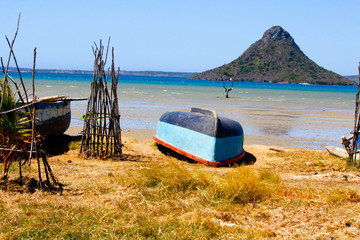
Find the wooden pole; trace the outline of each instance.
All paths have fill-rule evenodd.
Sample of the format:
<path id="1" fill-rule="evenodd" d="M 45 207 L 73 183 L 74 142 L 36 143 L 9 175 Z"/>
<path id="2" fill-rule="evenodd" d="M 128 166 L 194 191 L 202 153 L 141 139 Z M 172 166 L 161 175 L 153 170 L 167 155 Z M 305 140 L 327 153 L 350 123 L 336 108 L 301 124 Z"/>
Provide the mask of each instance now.
<path id="1" fill-rule="evenodd" d="M 360 118 L 360 113 L 359 109 L 360 105 L 359 101 L 360 87 L 360 61 L 359 64 L 358 69 L 359 73 L 358 90 L 356 94 L 355 111 L 354 125 L 352 141 L 349 155 L 350 157 L 350 162 L 356 165 L 357 165 L 358 159 L 356 159 L 356 154 L 358 150 L 358 141 L 360 122 L 359 124 Z"/>
<path id="2" fill-rule="evenodd" d="M 33 106 L 32 117 L 32 134 L 31 147 L 31 151 L 34 147 L 37 160 L 38 169 L 39 183 L 39 188 L 41 188 L 43 187 L 42 183 L 41 170 L 40 160 L 39 153 L 37 146 L 36 137 L 36 127 L 35 123 L 36 119 L 36 106 Z M 34 50 L 34 57 L 32 75 L 32 85 L 33 99 L 34 103 L 36 101 L 35 82 L 35 72 L 36 52 L 36 47 Z M 32 155 L 30 152 L 29 163 L 31 160 Z"/>
<path id="3" fill-rule="evenodd" d="M 357 159 L 358 146 L 358 142 L 360 122 L 360 113 L 359 109 L 360 105 L 359 101 L 360 85 L 360 61 L 359 64 L 358 69 L 359 77 L 358 86 L 358 90 L 356 98 L 356 105 L 357 109 L 356 110 L 356 125 L 355 123 L 356 128 L 354 133 L 354 137 L 356 136 L 355 140 L 353 137 L 354 148 L 353 153 L 353 157 L 355 165 L 358 164 L 360 164 L 359 159 Z"/>
<path id="4" fill-rule="evenodd" d="M 35 104 L 32 109 L 32 135 L 30 147 L 30 150 L 33 150 L 34 148 L 34 142 L 35 144 L 35 151 L 36 149 L 36 143 L 35 122 L 36 118 L 35 117 Z M 34 78 L 35 80 L 35 70 L 36 52 L 36 47 L 34 50 L 33 71 L 32 69 L 32 78 L 33 96 L 33 102 L 36 102 L 35 87 Z M 29 159 L 28 158 L 29 163 L 31 162 L 32 154 L 32 152 L 30 152 Z"/>

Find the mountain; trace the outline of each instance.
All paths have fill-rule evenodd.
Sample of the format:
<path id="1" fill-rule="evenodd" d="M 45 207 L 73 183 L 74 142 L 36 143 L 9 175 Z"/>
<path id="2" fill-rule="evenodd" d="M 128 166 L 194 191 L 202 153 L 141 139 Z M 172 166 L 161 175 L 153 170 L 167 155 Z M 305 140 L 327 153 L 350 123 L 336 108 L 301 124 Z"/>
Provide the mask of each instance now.
<path id="1" fill-rule="evenodd" d="M 190 79 L 215 80 L 228 80 L 230 76 L 236 81 L 270 82 L 287 83 L 329 84 L 334 85 L 355 85 L 353 81 L 321 67 L 307 57 L 301 50 L 289 33 L 279 26 L 274 26 L 265 32 L 262 38 L 254 43 L 238 58 L 228 64 L 203 72 L 194 74 Z"/>

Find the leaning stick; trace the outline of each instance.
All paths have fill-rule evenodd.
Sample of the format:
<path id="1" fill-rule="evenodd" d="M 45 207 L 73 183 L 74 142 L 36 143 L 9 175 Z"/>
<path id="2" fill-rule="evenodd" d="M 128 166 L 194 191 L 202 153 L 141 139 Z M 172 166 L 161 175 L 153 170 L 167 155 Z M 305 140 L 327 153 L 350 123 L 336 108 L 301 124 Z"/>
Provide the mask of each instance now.
<path id="1" fill-rule="evenodd" d="M 18 96 L 19 94 L 19 98 L 24 104 L 24 101 L 21 95 L 19 87 L 16 82 L 17 81 L 14 81 L 7 73 L 7 76 L 6 77 L 15 85 Z M 5 71 L 2 59 L 1 57 L 0 59 L 2 67 L 3 73 L 5 73 Z"/>
<path id="2" fill-rule="evenodd" d="M 30 149 L 32 150 L 34 147 L 35 144 L 35 150 L 37 153 L 36 141 L 35 136 L 36 138 L 35 127 L 35 113 L 36 109 L 34 105 L 33 107 L 32 116 L 32 135 Z M 35 47 L 34 52 L 33 70 L 32 73 L 33 97 L 33 101 L 36 102 L 35 87 L 34 81 L 34 77 L 36 57 L 36 49 Z M 32 157 L 32 153 L 30 153 L 29 158 L 29 162 L 30 162 Z M 41 176 L 39 176 L 39 179 L 41 179 Z M 36 154 L 37 156 L 38 159 L 38 154 Z M 39 165 L 39 169 L 40 171 L 40 167 Z"/>
<path id="3" fill-rule="evenodd" d="M 18 18 L 17 27 L 14 37 L 11 44 L 9 45 L 10 47 L 10 51 L 9 55 L 8 60 L 5 71 L 5 76 L 8 70 L 9 65 L 11 57 L 13 45 L 14 45 L 18 32 L 19 26 L 20 21 L 21 13 L 20 13 Z"/>
<path id="4" fill-rule="evenodd" d="M 39 184 L 39 188 L 42 188 L 42 183 L 41 170 L 40 161 L 39 152 L 37 148 L 36 137 L 36 129 L 35 120 L 36 108 L 34 105 L 33 110 L 32 129 L 32 133 L 31 150 L 34 146 L 36 155 L 38 168 Z M 36 47 L 34 50 L 34 57 L 32 75 L 32 79 L 33 97 L 33 101 L 36 101 L 35 86 L 35 81 L 34 83 L 35 75 L 35 71 L 36 53 Z M 31 158 L 32 157 L 29 157 L 29 162 Z"/>
<path id="5" fill-rule="evenodd" d="M 19 66 L 18 65 L 17 60 L 15 56 L 15 54 L 12 48 L 12 46 L 10 49 L 18 72 L 21 84 L 23 88 L 25 95 L 26 100 L 29 101 L 27 93 L 22 77 Z M 7 37 L 6 38 L 7 42 L 8 42 L 10 48 L 10 43 Z"/>
<path id="6" fill-rule="evenodd" d="M 10 62 L 12 49 L 15 41 L 16 37 L 17 36 L 19 27 L 20 19 L 21 14 L 19 14 L 18 20 L 17 27 L 13 40 L 10 46 L 10 51 L 7 64 L 5 69 L 4 78 L 4 82 L 8 81 L 7 80 L 7 78 L 6 78 Z M 2 106 L 4 94 L 5 94 L 3 91 L 1 100 L 0 105 L 1 106 Z"/>
<path id="7" fill-rule="evenodd" d="M 104 67 L 107 61 L 107 59 L 109 47 L 111 37 L 109 36 L 107 48 L 105 59 L 104 64 Z"/>

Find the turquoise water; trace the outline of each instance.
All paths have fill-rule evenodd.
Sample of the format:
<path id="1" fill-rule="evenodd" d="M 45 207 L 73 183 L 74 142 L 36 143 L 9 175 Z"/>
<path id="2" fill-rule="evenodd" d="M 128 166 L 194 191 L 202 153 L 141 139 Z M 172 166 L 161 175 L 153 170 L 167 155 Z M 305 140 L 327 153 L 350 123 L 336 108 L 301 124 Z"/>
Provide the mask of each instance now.
<path id="1" fill-rule="evenodd" d="M 121 116 L 121 129 L 155 130 L 158 118 L 166 111 L 188 111 L 192 106 L 214 109 L 222 116 L 234 119 L 240 122 L 244 128 L 246 144 L 265 144 L 307 148 L 322 149 L 327 145 L 333 145 L 340 146 L 340 139 L 343 134 L 347 136 L 353 127 L 353 123 L 356 87 L 285 84 L 234 82 L 234 88 L 229 94 L 230 98 L 225 99 L 222 82 L 213 81 L 190 80 L 183 78 L 153 77 L 135 76 L 119 76 L 118 93 Z M 89 96 L 92 75 L 70 74 L 40 74 L 36 76 L 36 95 L 39 97 L 57 95 L 64 95 L 76 98 Z M 71 126 L 82 127 L 83 122 L 80 118 L 85 113 L 87 101 L 72 102 L 72 121 Z M 31 88 L 31 73 L 23 73 L 27 88 Z M 227 86 L 231 86 L 228 81 Z"/>

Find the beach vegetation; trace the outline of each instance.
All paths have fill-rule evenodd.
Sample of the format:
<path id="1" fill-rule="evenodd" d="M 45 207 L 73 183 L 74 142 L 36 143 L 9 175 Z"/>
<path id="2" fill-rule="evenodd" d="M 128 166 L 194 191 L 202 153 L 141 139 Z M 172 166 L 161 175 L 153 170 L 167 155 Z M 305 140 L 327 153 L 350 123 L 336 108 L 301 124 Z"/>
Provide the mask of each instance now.
<path id="1" fill-rule="evenodd" d="M 81 146 L 81 141 L 70 141 L 69 144 L 69 149 L 72 150 L 79 149 Z"/>
<path id="2" fill-rule="evenodd" d="M 309 150 L 297 149 L 292 151 L 285 151 L 270 153 L 266 154 L 270 157 L 279 157 L 284 160 L 280 162 L 270 162 L 269 165 L 279 167 L 284 169 L 288 169 L 308 171 L 322 171 L 331 169 L 336 170 L 348 170 L 352 167 L 348 165 L 346 160 L 337 158 L 337 157 L 328 154 L 327 152 L 314 150 Z"/>
<path id="3" fill-rule="evenodd" d="M 70 151 L 62 155 L 51 157 L 53 170 L 61 181 L 65 183 L 64 190 L 61 194 L 55 194 L 35 189 L 32 193 L 26 191 L 27 182 L 16 190 L 10 184 L 0 183 L 2 197 L 0 201 L 0 211 L 7 214 L 0 214 L 0 238 L 5 239 L 178 239 L 261 239 L 276 238 L 281 239 L 298 238 L 306 238 L 312 234 L 349 238 L 358 232 L 355 228 L 350 232 L 348 226 L 353 227 L 360 226 L 357 213 L 360 209 L 360 192 L 356 181 L 342 180 L 347 170 L 346 164 L 337 166 L 335 162 L 344 162 L 323 151 L 296 149 L 285 149 L 274 153 L 263 148 L 252 148 L 252 153 L 258 157 L 255 165 L 215 168 L 196 163 L 178 160 L 171 156 L 162 155 L 152 141 L 144 141 L 125 138 L 124 153 L 124 160 L 83 159 L 78 154 L 79 146 L 74 145 Z M 36 165 L 32 165 L 23 172 L 30 179 L 37 174 Z M 312 226 L 322 226 L 320 230 Z"/>
<path id="4" fill-rule="evenodd" d="M 346 189 L 340 188 L 331 189 L 328 194 L 326 200 L 329 202 L 334 203 L 353 202 L 360 202 L 360 194 L 359 189 L 354 187 L 349 187 L 351 188 L 344 188 Z"/>
<path id="5" fill-rule="evenodd" d="M 90 185 L 84 188 L 86 202 L 71 204 L 72 200 L 59 196 L 45 196 L 39 192 L 30 197 L 27 202 L 22 200 L 16 206 L 18 214 L 6 214 L 0 216 L 0 221 L 6 222 L 7 230 L 2 236 L 9 239 L 78 238 L 86 238 L 95 239 L 102 238 L 173 239 L 202 239 L 217 238 L 228 234 L 239 237 L 258 236 L 266 237 L 272 234 L 267 230 L 256 230 L 245 233 L 232 215 L 234 210 L 243 208 L 244 204 L 268 201 L 281 183 L 280 178 L 275 174 L 265 171 L 258 171 L 251 167 L 234 167 L 226 174 L 214 174 L 202 171 L 192 171 L 180 164 L 170 160 L 165 165 L 151 164 L 118 174 L 113 172 L 103 175 L 96 183 L 97 187 Z M 5 230 L 0 226 L 1 231 Z M 113 183 L 110 188 L 109 183 Z M 118 197 L 109 197 L 114 195 Z"/>
<path id="6" fill-rule="evenodd" d="M 30 134 L 30 130 L 25 128 L 25 124 L 29 122 L 26 113 L 18 111 L 13 111 L 8 113 L 0 115 L 0 146 L 7 149 L 12 149 L 10 150 L 0 150 L 0 159 L 2 163 L 2 175 L 6 180 L 11 165 L 15 160 L 23 154 L 13 150 L 17 149 L 21 149 L 26 150 L 26 148 L 29 143 Z M 12 90 L 8 81 L 2 80 L 0 83 L 0 112 L 5 112 L 16 108 L 19 101 L 16 97 L 16 94 Z"/>
<path id="7" fill-rule="evenodd" d="M 123 176 L 117 181 L 130 187 L 135 186 L 141 190 L 143 195 L 150 199 L 160 199 L 169 194 L 180 194 L 184 196 L 196 195 L 200 192 L 196 199 L 202 202 L 210 203 L 241 204 L 253 202 L 260 202 L 271 197 L 274 192 L 279 186 L 281 182 L 280 177 L 276 174 L 265 171 L 257 171 L 250 167 L 244 166 L 233 168 L 232 171 L 224 175 L 212 175 L 206 174 L 201 171 L 191 171 L 171 161 L 167 166 L 158 166 L 154 165 L 150 167 L 142 168 L 141 171 L 132 172 L 126 177 Z"/>

